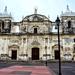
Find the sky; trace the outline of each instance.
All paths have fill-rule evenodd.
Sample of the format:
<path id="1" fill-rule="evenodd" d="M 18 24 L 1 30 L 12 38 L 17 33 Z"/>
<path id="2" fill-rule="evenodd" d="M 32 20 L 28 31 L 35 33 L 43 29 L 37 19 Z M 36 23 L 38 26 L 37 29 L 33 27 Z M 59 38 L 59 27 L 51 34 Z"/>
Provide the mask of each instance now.
<path id="1" fill-rule="evenodd" d="M 28 15 L 34 14 L 34 9 L 37 8 L 37 13 L 40 14 L 44 15 L 48 17 L 49 16 L 51 21 L 55 21 L 58 14 L 58 16 L 60 16 L 62 11 L 65 12 L 66 10 L 67 5 L 69 5 L 70 10 L 74 11 L 75 13 L 75 0 L 0 0 L 0 12 L 4 12 L 5 5 L 6 7 L 7 5 L 8 13 L 10 13 L 11 11 L 12 17 L 13 17 L 15 21 L 21 21 L 23 17 L 27 16 Z"/>

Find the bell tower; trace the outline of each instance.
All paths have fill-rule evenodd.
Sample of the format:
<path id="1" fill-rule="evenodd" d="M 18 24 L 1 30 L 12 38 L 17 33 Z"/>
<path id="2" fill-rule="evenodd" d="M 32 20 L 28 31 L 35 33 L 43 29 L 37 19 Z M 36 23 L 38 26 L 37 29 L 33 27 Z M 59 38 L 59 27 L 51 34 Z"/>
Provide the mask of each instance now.
<path id="1" fill-rule="evenodd" d="M 73 25 L 74 22 L 72 21 L 75 21 L 75 12 L 73 12 L 70 10 L 68 5 L 67 4 L 66 12 L 62 13 L 61 16 L 62 25 L 63 29 L 63 33 L 67 34 L 71 34 L 75 33 L 74 28 L 74 23 Z"/>
<path id="2" fill-rule="evenodd" d="M 10 33 L 11 31 L 11 21 L 12 19 L 11 14 L 8 14 L 7 7 L 6 5 L 4 11 L 4 12 L 0 14 L 0 32 L 3 33 Z"/>

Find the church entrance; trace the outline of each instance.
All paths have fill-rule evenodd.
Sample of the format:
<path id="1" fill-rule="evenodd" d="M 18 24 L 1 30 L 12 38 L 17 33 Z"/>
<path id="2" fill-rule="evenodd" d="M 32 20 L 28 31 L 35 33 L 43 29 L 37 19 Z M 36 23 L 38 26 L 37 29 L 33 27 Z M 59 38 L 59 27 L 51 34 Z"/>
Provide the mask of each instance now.
<path id="1" fill-rule="evenodd" d="M 54 53 L 55 55 L 55 59 L 58 60 L 59 58 L 59 51 L 57 50 L 56 49 Z"/>
<path id="2" fill-rule="evenodd" d="M 12 50 L 12 57 L 11 55 L 12 60 L 16 60 L 17 58 L 17 50 Z"/>
<path id="3" fill-rule="evenodd" d="M 32 48 L 32 60 L 39 60 L 39 48 Z"/>

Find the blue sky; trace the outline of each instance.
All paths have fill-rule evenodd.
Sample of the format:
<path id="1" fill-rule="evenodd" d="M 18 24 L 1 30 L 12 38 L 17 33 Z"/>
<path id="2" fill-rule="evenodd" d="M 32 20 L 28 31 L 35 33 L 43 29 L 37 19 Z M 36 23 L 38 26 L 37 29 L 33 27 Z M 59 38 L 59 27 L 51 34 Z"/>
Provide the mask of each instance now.
<path id="1" fill-rule="evenodd" d="M 75 11 L 75 0 L 0 0 L 0 12 L 3 12 L 4 11 L 4 7 L 7 6 L 9 14 L 11 11 L 13 18 L 14 16 L 14 20 L 17 21 L 21 21 L 22 20 L 22 16 L 26 17 L 25 16 L 35 13 L 34 12 L 34 8 L 36 8 L 37 6 L 38 10 L 38 14 L 41 14 L 47 16 L 49 15 L 50 16 L 50 20 L 52 21 L 56 21 L 55 20 L 58 14 L 60 17 L 61 11 L 65 12 L 66 10 L 67 3 L 69 5 L 70 9 L 70 10 Z"/>

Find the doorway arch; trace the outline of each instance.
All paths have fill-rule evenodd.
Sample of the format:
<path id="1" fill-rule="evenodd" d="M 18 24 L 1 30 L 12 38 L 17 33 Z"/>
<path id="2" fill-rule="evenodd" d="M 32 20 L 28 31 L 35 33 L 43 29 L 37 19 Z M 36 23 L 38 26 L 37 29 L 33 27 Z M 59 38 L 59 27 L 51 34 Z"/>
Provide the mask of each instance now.
<path id="1" fill-rule="evenodd" d="M 58 60 L 59 59 L 59 55 L 58 44 L 56 44 L 52 46 L 53 54 L 55 60 Z M 60 53 L 62 58 L 62 56 L 63 52 L 62 54 L 63 50 L 63 46 L 60 45 Z"/>
<path id="2" fill-rule="evenodd" d="M 18 58 L 19 46 L 14 44 L 9 46 L 8 45 L 9 51 L 9 55 L 11 58 L 11 60 L 17 60 L 18 59 L 17 56 Z"/>
<path id="3" fill-rule="evenodd" d="M 39 48 L 38 47 L 34 47 L 33 49 L 32 47 L 32 60 L 39 60 Z"/>

